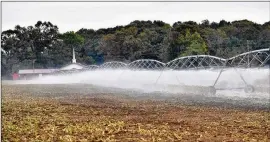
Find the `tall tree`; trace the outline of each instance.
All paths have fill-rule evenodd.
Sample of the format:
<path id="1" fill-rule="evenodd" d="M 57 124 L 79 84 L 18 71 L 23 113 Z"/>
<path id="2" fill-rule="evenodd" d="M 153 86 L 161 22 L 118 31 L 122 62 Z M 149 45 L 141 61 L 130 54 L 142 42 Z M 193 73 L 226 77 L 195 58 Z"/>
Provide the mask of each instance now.
<path id="1" fill-rule="evenodd" d="M 86 42 L 85 41 L 84 37 L 79 34 L 72 31 L 70 31 L 61 35 L 60 37 L 63 41 L 66 46 L 69 47 L 70 54 L 68 55 L 72 56 L 72 51 L 74 48 L 76 53 L 77 51 L 78 55 L 76 58 L 78 61 L 79 62 L 83 62 L 87 64 L 92 64 L 94 63 L 94 59 L 88 55 L 87 54 L 85 51 L 85 49 L 82 45 Z M 85 37 L 88 34 L 84 34 Z"/>
<path id="2" fill-rule="evenodd" d="M 208 50 L 206 44 L 203 39 L 198 32 L 196 32 L 193 34 L 191 34 L 189 30 L 187 30 L 185 36 L 181 35 L 179 38 L 179 44 L 183 44 L 186 48 L 180 55 L 180 56 L 197 55 L 206 54 Z"/>
<path id="3" fill-rule="evenodd" d="M 31 68 L 34 62 L 36 68 L 58 68 L 70 62 L 72 57 L 72 48 L 76 48 L 76 57 L 78 62 L 85 64 L 102 63 L 109 60 L 119 60 L 128 62 L 143 58 L 154 59 L 166 62 L 180 56 L 202 54 L 208 54 L 221 57 L 226 58 L 245 52 L 249 50 L 254 50 L 264 48 L 269 48 L 270 26 L 269 21 L 261 25 L 248 20 L 239 20 L 230 22 L 223 20 L 216 22 L 210 22 L 207 20 L 202 21 L 200 25 L 192 21 L 181 21 L 175 22 L 172 26 L 162 21 L 142 21 L 136 20 L 127 25 L 95 30 L 83 28 L 76 32 L 67 32 L 59 35 L 57 26 L 49 22 L 43 22 L 39 21 L 33 26 L 23 27 L 18 25 L 12 30 L 3 31 L 1 37 L 1 45 L 3 50 L 1 63 L 4 75 L 9 75 L 19 69 L 26 68 Z"/>
<path id="4" fill-rule="evenodd" d="M 1 36 L 2 41 L 1 44 L 2 48 L 7 52 L 6 58 L 7 70 L 11 73 L 12 73 L 19 69 L 14 69 L 14 66 L 19 66 L 16 68 L 21 68 L 27 66 L 29 66 L 29 63 L 23 64 L 25 60 L 29 60 L 38 64 L 39 64 L 41 68 L 46 67 L 46 62 L 43 61 L 45 61 L 42 57 L 42 53 L 43 53 L 45 49 L 51 49 L 52 45 L 58 38 L 58 30 L 57 26 L 54 25 L 49 22 L 44 22 L 38 21 L 35 25 L 35 26 L 22 27 L 18 25 L 17 26 L 16 25 L 14 30 L 8 30 L 3 32 Z"/>

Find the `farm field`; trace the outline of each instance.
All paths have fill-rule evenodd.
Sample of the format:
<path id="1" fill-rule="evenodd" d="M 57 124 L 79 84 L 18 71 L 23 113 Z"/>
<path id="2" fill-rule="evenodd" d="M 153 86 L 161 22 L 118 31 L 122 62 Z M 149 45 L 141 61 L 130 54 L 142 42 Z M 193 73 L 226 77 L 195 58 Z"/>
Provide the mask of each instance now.
<path id="1" fill-rule="evenodd" d="M 157 141 L 198 141 L 202 142 L 239 141 L 260 141 L 265 142 L 269 141 L 270 135 L 270 113 L 268 109 L 269 104 L 258 104 L 247 103 L 247 100 L 242 100 L 234 101 L 226 99 L 215 99 L 211 100 L 204 98 L 195 98 L 184 96 L 165 97 L 158 94 L 153 94 L 145 95 L 138 93 L 132 93 L 125 90 L 114 90 L 111 88 L 102 88 L 84 84 L 64 85 L 25 85 L 3 84 L 2 89 L 2 141 L 23 141 L 27 142 L 36 141 L 61 141 L 65 142 L 74 141 Z"/>

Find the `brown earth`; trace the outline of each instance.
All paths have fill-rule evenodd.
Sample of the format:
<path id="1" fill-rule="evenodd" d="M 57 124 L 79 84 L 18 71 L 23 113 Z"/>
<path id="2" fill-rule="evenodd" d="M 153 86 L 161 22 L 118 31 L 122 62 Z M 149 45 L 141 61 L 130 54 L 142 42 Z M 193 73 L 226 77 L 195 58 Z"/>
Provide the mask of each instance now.
<path id="1" fill-rule="evenodd" d="M 69 87 L 71 86 L 59 87 L 52 85 L 42 85 L 37 86 L 33 85 L 2 85 L 2 141 L 24 141 L 28 142 L 35 141 L 113 141 L 175 141 L 203 141 L 207 142 L 234 141 L 261 141 L 265 142 L 269 141 L 270 135 L 270 119 L 269 121 L 270 112 L 266 110 L 261 110 L 219 107 L 212 106 L 187 105 L 179 103 L 172 103 L 166 100 L 134 99 L 124 94 L 114 95 L 116 93 L 91 91 L 95 89 L 87 86 L 85 92 L 79 86 Z"/>

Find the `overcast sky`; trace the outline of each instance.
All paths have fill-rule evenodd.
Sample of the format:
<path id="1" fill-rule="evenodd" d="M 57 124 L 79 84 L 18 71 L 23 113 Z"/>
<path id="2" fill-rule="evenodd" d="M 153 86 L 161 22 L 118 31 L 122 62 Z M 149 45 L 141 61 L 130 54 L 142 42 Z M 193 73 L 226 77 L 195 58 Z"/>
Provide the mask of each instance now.
<path id="1" fill-rule="evenodd" d="M 113 27 L 119 25 L 125 25 L 135 20 L 161 20 L 172 25 L 175 21 L 188 21 L 190 20 L 200 22 L 207 18 L 210 22 L 214 21 L 218 22 L 223 19 L 229 21 L 247 19 L 260 24 L 269 21 L 269 2 L 247 3 L 242 2 L 240 3 L 235 2 L 217 3 L 204 2 L 196 3 L 179 2 L 169 3 L 162 2 L 156 3 L 146 2 L 134 3 L 130 2 L 122 3 L 111 2 L 109 3 L 101 2 L 103 3 L 93 2 L 74 2 L 70 3 L 66 2 L 35 2 L 37 3 L 29 2 L 2 2 L 2 30 L 13 29 L 17 25 L 25 26 L 34 25 L 38 20 L 45 21 L 49 21 L 58 26 L 60 32 L 72 31 L 76 31 L 82 28 L 95 29 Z"/>

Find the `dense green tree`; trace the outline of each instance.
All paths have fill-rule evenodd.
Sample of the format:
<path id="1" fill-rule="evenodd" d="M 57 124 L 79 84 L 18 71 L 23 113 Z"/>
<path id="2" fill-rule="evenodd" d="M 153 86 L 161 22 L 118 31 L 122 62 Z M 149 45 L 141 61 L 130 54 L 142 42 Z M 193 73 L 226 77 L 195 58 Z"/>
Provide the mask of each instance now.
<path id="1" fill-rule="evenodd" d="M 2 59 L 1 58 L 2 72 L 2 76 L 9 76 L 20 69 L 33 67 L 38 68 L 59 68 L 71 62 L 72 56 L 72 48 L 75 48 L 77 62 L 84 64 L 90 64 L 101 63 L 104 61 L 116 60 L 128 62 L 143 58 L 160 60 L 166 62 L 180 56 L 206 54 L 227 58 L 247 51 L 265 48 L 269 48 L 270 44 L 270 21 L 263 24 L 258 24 L 248 20 L 227 21 L 223 20 L 216 22 L 211 22 L 206 19 L 199 23 L 191 21 L 181 21 L 175 22 L 172 26 L 162 21 L 142 21 L 136 20 L 125 26 L 118 26 L 111 28 L 105 28 L 96 30 L 83 28 L 75 32 L 72 31 L 61 34 L 58 31 L 58 27 L 49 22 L 44 22 L 38 21 L 34 26 L 22 27 L 18 25 L 13 29 L 3 31 L 1 35 Z"/>
<path id="2" fill-rule="evenodd" d="M 80 35 L 72 31 L 68 32 L 67 32 L 61 35 L 60 37 L 66 45 L 67 45 L 73 48 L 76 48 L 76 46 L 80 46 L 84 41 L 84 38 Z"/>
<path id="3" fill-rule="evenodd" d="M 34 25 L 36 26 L 30 26 L 26 27 L 16 26 L 14 30 L 9 30 L 2 32 L 1 37 L 2 42 L 1 43 L 2 48 L 6 51 L 5 62 L 5 63 L 6 64 L 2 63 L 6 68 L 8 73 L 10 74 L 17 71 L 19 67 L 20 68 L 23 68 L 32 66 L 31 62 L 36 63 L 34 64 L 39 65 L 40 69 L 44 67 L 47 68 L 47 60 L 43 58 L 43 54 L 44 50 L 52 50 L 52 45 L 58 38 L 58 30 L 57 26 L 54 25 L 49 22 L 43 22 L 39 21 Z"/>
<path id="4" fill-rule="evenodd" d="M 82 46 L 85 42 L 85 41 L 84 37 L 92 36 L 88 34 L 91 34 L 92 32 L 88 30 L 83 29 L 76 33 L 72 31 L 67 32 L 59 36 L 63 40 L 64 46 L 70 47 L 66 49 L 68 52 L 67 54 L 71 55 L 72 58 L 72 52 L 73 48 L 75 49 L 76 59 L 78 62 L 82 62 L 87 64 L 91 64 L 94 63 L 94 62 L 91 56 L 90 58 L 85 51 L 85 47 L 83 46 Z M 83 36 L 81 36 L 82 34 Z"/>
<path id="5" fill-rule="evenodd" d="M 189 30 L 186 30 L 186 34 L 184 35 L 179 36 L 178 41 L 178 43 L 184 46 L 185 48 L 183 52 L 179 54 L 181 55 L 180 56 L 198 55 L 205 54 L 206 54 L 208 50 L 206 44 L 203 39 L 198 32 L 191 34 Z"/>
<path id="6" fill-rule="evenodd" d="M 217 56 L 222 57 L 222 56 L 219 52 L 218 54 L 218 49 L 222 49 L 222 50 L 224 49 L 222 45 L 224 41 L 227 37 L 225 32 L 219 29 L 215 30 L 217 29 L 207 28 L 203 28 L 205 29 L 201 29 L 201 36 L 204 40 L 206 43 L 207 48 L 208 46 L 208 54 Z"/>

